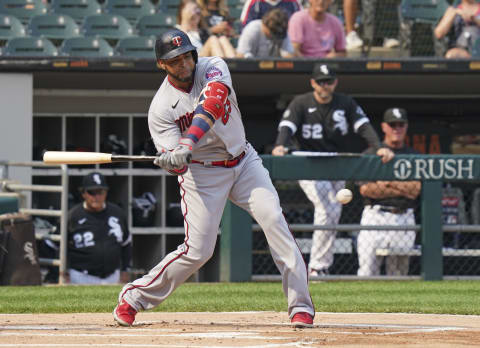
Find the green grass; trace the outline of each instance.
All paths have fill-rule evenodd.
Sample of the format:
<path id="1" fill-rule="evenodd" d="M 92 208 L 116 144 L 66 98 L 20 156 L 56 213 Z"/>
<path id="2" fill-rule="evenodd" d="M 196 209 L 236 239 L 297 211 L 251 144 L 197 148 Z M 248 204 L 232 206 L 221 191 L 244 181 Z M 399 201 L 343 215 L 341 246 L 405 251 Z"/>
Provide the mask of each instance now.
<path id="1" fill-rule="evenodd" d="M 317 312 L 394 312 L 417 313 L 480 314 L 480 281 L 445 281 L 437 282 L 415 281 L 334 281 L 330 282 L 315 282 L 310 284 L 311 293 Z M 287 311 L 287 306 L 281 284 L 275 283 L 187 283 L 178 288 L 172 295 L 154 311 L 258 311 Z M 0 313 L 68 313 L 91 312 L 111 312 L 116 303 L 121 286 L 56 286 L 16 287 L 6 286 L 0 288 Z"/>

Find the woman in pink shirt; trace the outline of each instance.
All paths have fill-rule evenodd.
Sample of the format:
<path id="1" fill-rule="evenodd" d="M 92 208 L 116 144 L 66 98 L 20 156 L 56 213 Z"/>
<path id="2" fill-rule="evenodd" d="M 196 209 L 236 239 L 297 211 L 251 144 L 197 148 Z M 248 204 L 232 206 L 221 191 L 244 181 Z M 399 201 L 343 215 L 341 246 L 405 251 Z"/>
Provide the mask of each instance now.
<path id="1" fill-rule="evenodd" d="M 327 12 L 332 0 L 309 0 L 310 4 L 310 8 L 293 13 L 289 21 L 288 34 L 294 49 L 295 56 L 300 57 L 332 58 L 337 57 L 344 57 L 346 49 L 345 35 L 342 23 L 337 17 Z"/>

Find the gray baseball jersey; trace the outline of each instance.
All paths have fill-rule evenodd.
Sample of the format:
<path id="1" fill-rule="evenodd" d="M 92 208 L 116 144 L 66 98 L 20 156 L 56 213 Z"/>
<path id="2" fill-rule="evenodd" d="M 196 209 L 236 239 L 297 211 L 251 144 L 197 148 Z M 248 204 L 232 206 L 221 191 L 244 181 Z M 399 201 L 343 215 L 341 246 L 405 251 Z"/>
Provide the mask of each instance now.
<path id="1" fill-rule="evenodd" d="M 200 57 L 196 67 L 194 82 L 191 91 L 183 91 L 171 84 L 167 77 L 157 92 L 151 104 L 148 116 L 150 132 L 156 147 L 162 146 L 172 150 L 178 143 L 181 136 L 185 134 L 192 121 L 194 110 L 201 92 L 208 82 L 217 81 L 224 83 L 231 90 L 226 105 L 226 114 L 223 118 L 218 120 L 196 145 L 193 154 L 193 160 L 204 161 L 233 158 L 239 155 L 244 149 L 246 141 L 244 128 L 242 122 L 236 96 L 232 86 L 231 75 L 225 62 L 220 57 Z"/>
<path id="2" fill-rule="evenodd" d="M 146 275 L 125 286 L 119 296 L 119 304 L 125 299 L 136 311 L 154 308 L 163 301 L 180 285 L 204 264 L 213 254 L 222 213 L 227 199 L 249 212 L 262 228 L 267 238 L 272 256 L 283 277 L 283 288 L 288 301 L 288 312 L 291 318 L 297 313 L 306 312 L 314 316 L 314 307 L 309 293 L 307 270 L 302 256 L 284 218 L 277 193 L 268 174 L 255 150 L 245 141 L 245 133 L 227 65 L 222 59 L 215 57 L 199 58 L 196 69 L 192 88 L 187 91 L 178 89 L 166 78 L 152 101 L 148 118 L 150 131 L 157 148 L 164 147 L 172 150 L 191 124 L 195 108 L 201 92 L 209 81 L 220 81 L 229 87 L 230 93 L 226 105 L 225 115 L 217 120 L 212 127 L 193 148 L 193 159 L 197 162 L 192 162 L 185 173 L 178 177 L 185 231 L 184 243 L 168 255 Z M 224 161 L 229 159 L 235 159 L 229 164 Z"/>

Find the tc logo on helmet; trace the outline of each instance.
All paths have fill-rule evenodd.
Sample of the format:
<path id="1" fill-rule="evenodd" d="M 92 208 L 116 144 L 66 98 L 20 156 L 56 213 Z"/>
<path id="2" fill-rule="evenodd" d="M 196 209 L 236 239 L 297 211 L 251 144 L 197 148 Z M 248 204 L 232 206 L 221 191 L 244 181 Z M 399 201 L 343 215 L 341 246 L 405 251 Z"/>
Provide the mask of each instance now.
<path id="1" fill-rule="evenodd" d="M 182 38 L 180 36 L 177 36 L 173 37 L 171 41 L 174 46 L 180 47 L 182 43 Z"/>

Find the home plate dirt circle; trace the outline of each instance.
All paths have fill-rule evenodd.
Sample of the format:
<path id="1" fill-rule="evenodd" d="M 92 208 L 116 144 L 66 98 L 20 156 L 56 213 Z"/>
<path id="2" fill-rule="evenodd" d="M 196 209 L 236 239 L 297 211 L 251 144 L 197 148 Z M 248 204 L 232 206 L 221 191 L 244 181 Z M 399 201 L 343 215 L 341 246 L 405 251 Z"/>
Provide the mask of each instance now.
<path id="1" fill-rule="evenodd" d="M 176 348 L 193 347 L 227 348 L 232 347 L 264 348 L 283 347 L 320 347 L 324 346 L 345 347 L 425 347 L 470 347 L 480 342 L 480 316 L 412 314 L 342 313 L 317 313 L 314 321 L 315 327 L 310 329 L 295 329 L 290 327 L 287 313 L 264 312 L 207 313 L 203 312 L 175 313 L 152 312 L 140 312 L 134 326 L 126 328 L 117 326 L 113 321 L 112 315 L 103 313 L 59 314 L 0 314 L 0 347 L 148 347 L 155 348 L 172 347 Z"/>

